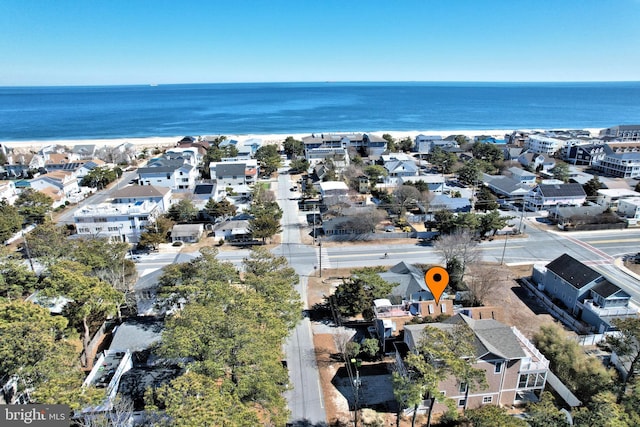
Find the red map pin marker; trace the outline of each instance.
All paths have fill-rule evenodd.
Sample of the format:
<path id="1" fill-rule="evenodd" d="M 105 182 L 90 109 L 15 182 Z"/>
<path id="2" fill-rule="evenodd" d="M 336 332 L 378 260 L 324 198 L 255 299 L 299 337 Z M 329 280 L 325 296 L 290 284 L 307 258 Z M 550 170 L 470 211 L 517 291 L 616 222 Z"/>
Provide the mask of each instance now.
<path id="1" fill-rule="evenodd" d="M 436 266 L 429 269 L 425 274 L 425 281 L 429 289 L 435 298 L 436 303 L 439 304 L 439 300 L 442 294 L 447 286 L 449 282 L 449 275 L 446 269 L 440 266 Z"/>

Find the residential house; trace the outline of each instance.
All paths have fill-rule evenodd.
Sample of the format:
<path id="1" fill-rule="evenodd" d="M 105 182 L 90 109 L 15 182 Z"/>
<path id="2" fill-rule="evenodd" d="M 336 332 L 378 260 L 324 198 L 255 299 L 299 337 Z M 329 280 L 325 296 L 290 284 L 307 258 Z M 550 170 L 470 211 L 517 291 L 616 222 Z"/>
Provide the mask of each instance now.
<path id="1" fill-rule="evenodd" d="M 429 175 L 409 176 L 401 177 L 399 182 L 403 185 L 408 185 L 413 183 L 422 182 L 426 184 L 428 188 L 428 191 L 432 194 L 443 194 L 445 187 L 445 177 L 440 174 L 427 174 Z"/>
<path id="2" fill-rule="evenodd" d="M 618 215 L 624 217 L 627 222 L 629 226 L 637 226 L 640 221 L 640 197 L 631 197 L 629 198 L 621 199 L 618 204 Z"/>
<path id="3" fill-rule="evenodd" d="M 376 223 L 375 206 L 351 206 L 347 203 L 339 203 L 331 206 L 327 211 L 322 213 L 322 229 L 325 236 L 363 235 L 375 232 Z M 334 200 L 337 198 L 332 196 L 329 199 Z"/>
<path id="4" fill-rule="evenodd" d="M 640 141 L 640 125 L 619 125 L 613 127 L 607 128 L 600 131 L 600 137 L 612 137 L 624 141 Z"/>
<path id="5" fill-rule="evenodd" d="M 440 210 L 448 210 L 452 212 L 470 212 L 472 207 L 470 199 L 465 197 L 452 197 L 446 194 L 437 194 L 431 200 L 429 204 L 429 212 L 436 212 Z"/>
<path id="6" fill-rule="evenodd" d="M 78 180 L 72 173 L 61 171 L 53 171 L 30 180 L 31 188 L 40 191 L 48 187 L 53 188 L 63 194 L 68 199 L 79 192 Z"/>
<path id="7" fill-rule="evenodd" d="M 108 202 L 80 207 L 74 213 L 74 221 L 78 234 L 97 237 L 105 237 L 113 240 L 137 243 L 146 226 L 153 223 L 162 212 L 159 204 L 148 200 L 141 200 L 134 203 L 122 203 Z"/>
<path id="8" fill-rule="evenodd" d="M 483 182 L 492 192 L 499 196 L 511 199 L 520 199 L 522 198 L 531 191 L 531 187 L 527 184 L 520 182 L 518 179 L 508 176 L 501 175 L 499 176 L 483 174 Z"/>
<path id="9" fill-rule="evenodd" d="M 0 200 L 4 200 L 10 205 L 14 204 L 18 197 L 18 193 L 14 181 L 0 181 Z"/>
<path id="10" fill-rule="evenodd" d="M 550 155 L 561 149 L 564 145 L 564 141 L 561 139 L 555 137 L 551 137 L 544 134 L 529 134 L 526 140 L 525 148 L 534 153 L 545 154 Z"/>
<path id="11" fill-rule="evenodd" d="M 635 178 L 640 177 L 640 148 L 636 147 L 629 148 L 627 147 L 618 147 L 613 144 L 607 144 L 604 148 L 604 157 L 593 167 L 607 175 L 626 178 Z"/>
<path id="12" fill-rule="evenodd" d="M 341 133 L 337 134 L 331 133 L 313 134 L 311 136 L 303 137 L 302 141 L 305 147 L 305 157 L 309 162 L 311 150 L 332 148 L 337 149 L 343 149 L 354 148 L 369 156 L 380 156 L 387 148 L 387 143 L 385 139 L 376 135 L 356 133 Z"/>
<path id="13" fill-rule="evenodd" d="M 96 168 L 101 167 L 105 167 L 106 165 L 104 161 L 97 159 L 91 159 L 83 162 L 79 162 L 79 166 L 74 172 L 76 177 L 80 180 Z"/>
<path id="14" fill-rule="evenodd" d="M 420 134 L 415 137 L 414 142 L 414 146 L 412 151 L 417 152 L 421 154 L 428 154 L 432 151 L 433 147 L 444 144 L 442 136 L 438 135 L 426 135 Z"/>
<path id="15" fill-rule="evenodd" d="M 640 197 L 640 193 L 629 189 L 598 189 L 597 192 L 597 196 L 596 203 L 600 205 L 613 211 L 618 211 L 619 200 L 623 199 L 635 197 Z"/>
<path id="16" fill-rule="evenodd" d="M 147 185 L 143 186 L 139 185 L 129 185 L 114 192 L 112 202 L 118 204 L 135 204 L 141 201 L 143 202 L 147 201 L 158 205 L 160 214 L 168 211 L 171 203 L 171 189 L 166 187 L 158 187 L 151 185 Z"/>
<path id="17" fill-rule="evenodd" d="M 419 169 L 415 162 L 414 158 L 404 153 L 392 153 L 390 154 L 382 155 L 381 158 L 383 163 L 383 167 L 387 170 L 387 175 L 384 179 L 384 185 L 378 187 L 394 187 L 400 185 L 401 181 L 401 178 L 410 177 L 417 177 L 419 174 Z"/>
<path id="18" fill-rule="evenodd" d="M 201 147 L 195 146 L 197 147 L 179 147 L 171 148 L 165 151 L 164 157 L 168 159 L 179 159 L 183 160 L 183 162 L 195 167 L 198 167 L 203 158 L 204 154 L 206 154 L 206 150 Z"/>
<path id="19" fill-rule="evenodd" d="M 522 166 L 531 170 L 538 171 L 547 171 L 555 167 L 555 160 L 548 155 L 533 152 L 532 150 L 526 150 L 520 154 L 517 160 Z"/>
<path id="20" fill-rule="evenodd" d="M 153 159 L 144 167 L 138 168 L 138 181 L 140 185 L 152 185 L 160 187 L 168 187 L 175 191 L 184 190 L 192 190 L 195 186 L 195 182 L 198 175 L 198 171 L 196 167 L 184 162 L 184 159 L 168 159 L 163 157 L 161 158 Z"/>
<path id="21" fill-rule="evenodd" d="M 505 175 L 509 176 L 516 180 L 521 184 L 525 184 L 531 188 L 537 184 L 536 180 L 538 175 L 517 167 L 511 167 L 506 170 Z"/>
<path id="22" fill-rule="evenodd" d="M 96 155 L 97 150 L 97 146 L 93 144 L 83 144 L 79 145 L 72 146 L 71 152 L 74 158 L 80 160 L 86 160 L 94 158 Z"/>
<path id="23" fill-rule="evenodd" d="M 320 194 L 323 199 L 329 197 L 347 197 L 349 189 L 348 185 L 342 181 L 326 181 L 319 183 L 320 190 Z"/>
<path id="24" fill-rule="evenodd" d="M 549 211 L 549 218 L 557 223 L 559 229 L 566 230 L 577 230 L 589 228 L 590 223 L 591 224 L 597 223 L 599 218 L 601 218 L 606 209 L 605 207 L 598 205 L 590 205 L 586 206 L 557 206 Z M 621 222 L 621 229 L 624 225 Z"/>
<path id="25" fill-rule="evenodd" d="M 587 166 L 591 166 L 600 162 L 604 156 L 605 151 L 605 147 L 604 143 L 599 143 L 597 144 L 591 143 L 574 145 L 565 146 L 562 150 L 562 159 L 566 162 L 576 165 Z"/>
<path id="26" fill-rule="evenodd" d="M 599 333 L 605 332 L 612 329 L 611 319 L 620 317 L 637 316 L 637 310 L 628 307 L 630 296 L 611 283 L 602 275 L 586 265 L 567 254 L 564 254 L 544 266 L 534 266 L 532 276 L 539 288 L 549 295 L 575 317 L 591 325 L 592 329 Z"/>
<path id="27" fill-rule="evenodd" d="M 545 210 L 551 209 L 558 205 L 579 206 L 586 202 L 586 194 L 583 188 L 580 184 L 572 183 L 566 184 L 540 184 L 530 191 L 525 197 L 525 208 L 530 211 Z"/>
<path id="28" fill-rule="evenodd" d="M 462 314 L 458 314 L 439 323 L 405 325 L 404 342 L 397 345 L 396 360 L 399 372 L 405 375 L 407 371 L 403 359 L 408 352 L 418 353 L 418 349 L 422 342 L 424 329 L 430 327 L 452 332 L 455 327 L 466 326 L 471 330 L 475 339 L 473 345 L 475 361 L 472 367 L 485 371 L 486 388 L 478 390 L 468 390 L 469 385 L 452 377 L 440 382 L 439 389 L 444 396 L 453 400 L 458 408 L 476 408 L 486 405 L 512 406 L 538 400 L 545 387 L 550 363 L 537 349 L 517 328 L 508 326 L 493 319 L 474 320 Z M 445 412 L 449 408 L 445 404 L 435 402 L 433 409 L 434 414 Z"/>
<path id="29" fill-rule="evenodd" d="M 218 196 L 221 196 L 227 193 L 227 189 L 231 188 L 233 193 L 245 196 L 248 196 L 251 192 L 251 186 L 255 184 L 259 172 L 257 162 L 254 158 L 247 160 L 241 160 L 213 162 L 209 165 L 212 179 L 216 181 Z"/>
<path id="30" fill-rule="evenodd" d="M 204 228 L 203 224 L 175 224 L 172 229 L 170 234 L 172 243 L 178 242 L 191 243 L 197 243 L 200 239 L 204 232 Z"/>
<path id="31" fill-rule="evenodd" d="M 213 230 L 215 239 L 218 240 L 223 240 L 229 242 L 246 240 L 251 239 L 250 220 L 252 217 L 246 214 L 241 214 L 227 220 L 220 222 L 214 226 Z"/>

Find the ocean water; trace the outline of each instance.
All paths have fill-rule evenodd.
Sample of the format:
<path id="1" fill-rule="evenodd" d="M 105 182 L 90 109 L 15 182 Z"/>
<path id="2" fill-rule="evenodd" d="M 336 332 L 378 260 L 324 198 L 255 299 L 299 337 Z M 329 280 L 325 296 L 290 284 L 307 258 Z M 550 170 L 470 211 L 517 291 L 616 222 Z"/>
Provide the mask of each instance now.
<path id="1" fill-rule="evenodd" d="M 640 124 L 640 82 L 597 83 L 323 83 L 192 84 L 186 85 L 61 87 L 0 87 L 0 141 L 63 139 L 116 138 L 162 136 L 228 134 L 271 134 L 395 130 L 474 130 L 536 128 L 601 128 L 622 124 Z"/>

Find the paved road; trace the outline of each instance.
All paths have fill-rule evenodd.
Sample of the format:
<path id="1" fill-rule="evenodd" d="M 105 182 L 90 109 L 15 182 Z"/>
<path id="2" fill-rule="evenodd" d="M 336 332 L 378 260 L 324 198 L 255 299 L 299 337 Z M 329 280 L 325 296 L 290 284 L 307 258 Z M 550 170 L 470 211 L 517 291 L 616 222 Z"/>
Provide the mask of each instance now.
<path id="1" fill-rule="evenodd" d="M 316 361 L 310 320 L 305 316 L 285 342 L 284 350 L 287 358 L 290 380 L 293 388 L 285 394 L 291 414 L 290 422 L 296 425 L 315 425 L 326 424 L 326 417 L 318 368 Z M 290 199 L 295 194 L 288 189 L 292 186 L 289 175 L 281 173 L 278 179 L 277 200 L 283 210 L 282 229 L 282 244 L 273 250 L 274 254 L 285 256 L 291 265 L 300 276 L 300 282 L 296 288 L 300 295 L 306 310 L 307 307 L 307 276 L 313 271 L 317 261 L 317 248 L 301 244 L 300 229 L 303 225 L 300 220 L 296 201 Z"/>

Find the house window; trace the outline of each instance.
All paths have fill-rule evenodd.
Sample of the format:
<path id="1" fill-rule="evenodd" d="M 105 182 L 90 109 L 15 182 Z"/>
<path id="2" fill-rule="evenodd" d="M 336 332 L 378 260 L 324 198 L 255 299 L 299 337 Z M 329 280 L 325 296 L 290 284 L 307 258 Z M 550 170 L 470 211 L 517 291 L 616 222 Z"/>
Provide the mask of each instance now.
<path id="1" fill-rule="evenodd" d="M 459 399 L 458 402 L 458 407 L 464 407 L 466 404 L 466 399 Z"/>
<path id="2" fill-rule="evenodd" d="M 434 309 L 432 304 L 429 304 L 428 306 L 428 310 L 429 314 L 433 314 L 434 313 Z"/>
<path id="3" fill-rule="evenodd" d="M 502 362 L 498 362 L 500 363 L 495 363 L 494 368 L 494 373 L 500 373 L 502 369 Z"/>
<path id="4" fill-rule="evenodd" d="M 467 383 L 465 382 L 461 382 L 459 388 L 459 392 L 462 393 L 466 393 L 467 389 Z"/>
<path id="5" fill-rule="evenodd" d="M 446 313 L 446 304 L 441 304 L 441 311 L 442 313 Z"/>
<path id="6" fill-rule="evenodd" d="M 482 403 L 484 404 L 488 404 L 493 402 L 492 401 L 493 396 L 484 396 L 483 399 Z"/>

